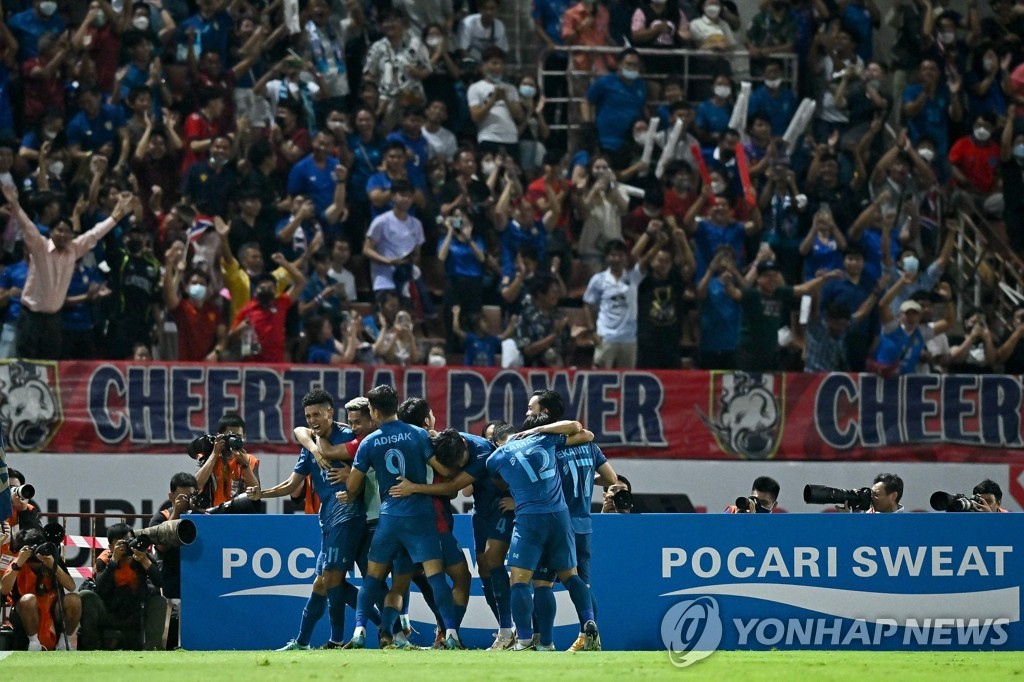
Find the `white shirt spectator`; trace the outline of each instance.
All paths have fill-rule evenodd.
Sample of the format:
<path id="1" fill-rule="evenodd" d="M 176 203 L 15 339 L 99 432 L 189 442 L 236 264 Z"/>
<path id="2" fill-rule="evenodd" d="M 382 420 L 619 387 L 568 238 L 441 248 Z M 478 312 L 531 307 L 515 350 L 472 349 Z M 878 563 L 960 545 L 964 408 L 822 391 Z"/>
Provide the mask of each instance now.
<path id="1" fill-rule="evenodd" d="M 435 23 L 445 27 L 447 19 L 453 15 L 453 5 L 452 0 L 398 0 L 392 5 L 402 10 L 406 17 L 406 21 L 410 31 L 418 35 L 422 35 L 428 24 Z"/>
<path id="2" fill-rule="evenodd" d="M 635 343 L 637 338 L 638 296 L 638 288 L 642 275 L 638 264 L 624 270 L 621 277 L 617 278 L 607 269 L 594 275 L 588 284 L 583 299 L 585 303 L 598 308 L 596 330 L 603 342 L 624 343 Z"/>
<path id="3" fill-rule="evenodd" d="M 352 303 L 358 299 L 357 293 L 355 275 L 345 267 L 340 272 L 331 267 L 328 272 L 328 277 L 332 282 L 342 284 L 345 295 L 345 300 Z"/>
<path id="4" fill-rule="evenodd" d="M 430 132 L 425 125 L 422 129 L 422 134 L 428 145 L 428 158 L 442 158 L 448 162 L 452 161 L 458 148 L 458 144 L 456 136 L 446 128 L 442 126 L 435 132 Z"/>
<path id="5" fill-rule="evenodd" d="M 487 80 L 480 80 L 471 85 L 467 94 L 468 103 L 470 107 L 479 106 L 485 103 L 496 88 L 501 88 L 504 92 L 504 99 L 497 101 L 484 118 L 478 125 L 478 142 L 489 142 L 512 145 L 517 143 L 519 138 L 516 124 L 508 106 L 508 102 L 519 102 L 519 96 L 516 88 L 507 83 L 493 83 Z"/>
<path id="6" fill-rule="evenodd" d="M 404 221 L 397 218 L 392 210 L 380 215 L 372 221 L 366 235 L 367 239 L 372 240 L 377 252 L 385 258 L 403 258 L 409 255 L 425 241 L 423 227 L 421 221 L 410 215 Z M 395 289 L 394 281 L 395 267 L 371 261 L 371 273 L 374 291 Z"/>
<path id="7" fill-rule="evenodd" d="M 304 27 L 304 37 L 306 48 L 306 53 L 317 72 L 323 75 L 326 94 L 330 97 L 343 97 L 349 94 L 349 83 L 344 58 L 345 42 L 351 36 L 354 23 L 350 18 L 336 20 L 332 17 L 324 27 L 319 27 L 311 20 L 307 21 Z"/>
<path id="8" fill-rule="evenodd" d="M 487 47 L 496 46 L 509 53 L 509 46 L 506 29 L 502 21 L 495 18 L 491 26 L 487 27 L 483 25 L 480 14 L 473 14 L 465 17 L 461 22 L 459 27 L 457 48 L 465 51 L 475 60 L 480 61 L 482 53 Z"/>

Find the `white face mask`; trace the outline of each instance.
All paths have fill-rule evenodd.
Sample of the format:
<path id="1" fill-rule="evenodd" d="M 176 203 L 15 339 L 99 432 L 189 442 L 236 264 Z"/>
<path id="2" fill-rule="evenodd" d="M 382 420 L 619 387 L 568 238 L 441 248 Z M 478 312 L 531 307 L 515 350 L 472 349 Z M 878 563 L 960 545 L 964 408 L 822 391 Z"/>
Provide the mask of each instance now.
<path id="1" fill-rule="evenodd" d="M 929 163 L 933 161 L 935 154 L 934 150 L 927 148 L 922 148 L 917 150 L 918 155 L 924 160 Z"/>
<path id="2" fill-rule="evenodd" d="M 327 122 L 327 126 L 331 131 L 343 130 L 345 126 L 345 122 L 338 120 L 332 120 Z"/>
<path id="3" fill-rule="evenodd" d="M 442 367 L 446 366 L 446 360 L 445 356 L 441 355 L 430 355 L 428 358 L 428 366 L 435 367 Z"/>
<path id="4" fill-rule="evenodd" d="M 646 131 L 644 132 L 638 132 L 634 133 L 633 138 L 636 144 L 641 145 L 641 146 L 645 144 L 648 136 Z"/>
<path id="5" fill-rule="evenodd" d="M 764 81 L 765 86 L 771 89 L 776 89 L 780 88 L 782 83 L 782 79 L 771 79 Z"/>
<path id="6" fill-rule="evenodd" d="M 56 138 L 58 131 L 54 131 L 44 130 L 42 135 L 48 140 L 52 140 Z"/>
<path id="7" fill-rule="evenodd" d="M 917 257 L 912 255 L 906 255 L 903 260 L 903 266 L 904 272 L 911 274 L 917 273 L 919 268 L 919 261 Z"/>
<path id="8" fill-rule="evenodd" d="M 430 48 L 435 48 L 441 45 L 442 41 L 440 37 L 435 36 L 431 36 L 426 39 L 426 43 Z"/>
<path id="9" fill-rule="evenodd" d="M 57 8 L 57 3 L 51 0 L 52 1 L 41 2 L 39 6 L 39 10 L 42 15 L 46 17 L 50 17 L 56 12 Z"/>
<path id="10" fill-rule="evenodd" d="M 206 298 L 207 288 L 204 284 L 195 283 L 190 285 L 188 289 L 189 296 L 196 302 L 200 302 Z"/>
<path id="11" fill-rule="evenodd" d="M 495 170 L 497 166 L 493 161 L 483 161 L 480 166 L 482 174 L 486 176 L 490 176 Z"/>
<path id="12" fill-rule="evenodd" d="M 976 139 L 981 142 L 987 142 L 991 137 L 991 132 L 986 128 L 980 126 L 975 128 L 973 132 Z"/>
<path id="13" fill-rule="evenodd" d="M 535 87 L 531 85 L 524 84 L 519 87 L 519 92 L 522 97 L 527 98 L 531 98 L 536 95 L 537 91 Z"/>
<path id="14" fill-rule="evenodd" d="M 714 94 L 715 96 L 723 99 L 728 98 L 731 94 L 731 87 L 724 85 L 714 86 Z"/>
<path id="15" fill-rule="evenodd" d="M 941 32 L 938 37 L 940 42 L 945 45 L 950 45 L 955 43 L 956 37 L 955 32 Z"/>
<path id="16" fill-rule="evenodd" d="M 61 161 L 56 161 L 48 164 L 48 170 L 49 174 L 53 176 L 58 177 L 63 173 L 64 167 L 64 163 Z"/>
<path id="17" fill-rule="evenodd" d="M 708 18 L 713 19 L 717 19 L 721 12 L 721 5 L 707 5 L 704 9 L 704 13 Z"/>
<path id="18" fill-rule="evenodd" d="M 144 16 L 137 16 L 132 19 L 132 24 L 134 28 L 140 31 L 147 31 L 150 25 L 150 21 L 148 17 Z"/>
<path id="19" fill-rule="evenodd" d="M 711 190 L 713 194 L 717 195 L 725 191 L 725 183 L 717 180 L 711 182 Z"/>
<path id="20" fill-rule="evenodd" d="M 635 69 L 620 68 L 619 73 L 621 76 L 623 78 L 630 81 L 636 80 L 639 76 L 639 71 Z"/>
<path id="21" fill-rule="evenodd" d="M 105 13 L 101 11 L 95 16 L 94 21 L 94 25 L 97 27 L 102 27 L 106 25 L 108 21 L 108 17 Z"/>
<path id="22" fill-rule="evenodd" d="M 983 60 L 983 64 L 985 71 L 990 72 L 995 70 L 997 65 L 997 61 L 995 59 L 987 58 Z"/>

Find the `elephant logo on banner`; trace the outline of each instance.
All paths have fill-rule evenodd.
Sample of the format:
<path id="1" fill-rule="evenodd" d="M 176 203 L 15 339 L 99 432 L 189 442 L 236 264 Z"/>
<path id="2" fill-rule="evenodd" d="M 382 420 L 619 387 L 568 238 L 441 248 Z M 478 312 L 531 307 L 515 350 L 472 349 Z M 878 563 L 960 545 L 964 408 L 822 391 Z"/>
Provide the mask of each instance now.
<path id="1" fill-rule="evenodd" d="M 722 450 L 745 459 L 762 460 L 771 458 L 775 453 L 781 441 L 784 418 L 784 402 L 783 397 L 784 375 L 763 374 L 738 372 L 732 373 L 717 372 L 711 374 L 711 387 L 708 414 L 695 405 L 698 415 L 711 432 Z"/>
<path id="2" fill-rule="evenodd" d="M 8 445 L 15 450 L 24 452 L 40 450 L 47 445 L 56 434 L 63 420 L 62 406 L 56 390 L 57 380 L 56 363 L 17 361 L 0 364 L 0 423 Z"/>

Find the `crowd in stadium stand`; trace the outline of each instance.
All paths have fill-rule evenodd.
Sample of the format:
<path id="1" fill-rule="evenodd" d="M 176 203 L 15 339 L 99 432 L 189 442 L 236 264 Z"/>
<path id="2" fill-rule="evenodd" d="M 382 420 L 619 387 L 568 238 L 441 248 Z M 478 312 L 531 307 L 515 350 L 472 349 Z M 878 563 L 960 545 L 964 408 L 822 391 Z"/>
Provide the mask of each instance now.
<path id="1" fill-rule="evenodd" d="M 1016 250 L 1024 246 L 1024 127 L 1019 124 L 1014 68 L 1023 60 L 1024 16 L 1010 0 L 949 6 L 947 0 L 899 0 L 886 10 L 897 41 L 882 55 L 876 38 L 883 17 L 874 0 L 773 0 L 742 17 L 731 0 L 532 0 L 533 31 L 514 35 L 499 16 L 526 9 L 509 0 L 346 0 L 250 0 L 6 0 L 0 30 L 0 182 L 3 186 L 0 357 L 431 365 L 871 371 L 887 376 L 920 372 L 1024 372 L 1024 307 L 1007 322 L 962 302 L 955 256 L 965 213 L 984 221 Z M 567 54 L 566 45 L 605 48 Z"/>

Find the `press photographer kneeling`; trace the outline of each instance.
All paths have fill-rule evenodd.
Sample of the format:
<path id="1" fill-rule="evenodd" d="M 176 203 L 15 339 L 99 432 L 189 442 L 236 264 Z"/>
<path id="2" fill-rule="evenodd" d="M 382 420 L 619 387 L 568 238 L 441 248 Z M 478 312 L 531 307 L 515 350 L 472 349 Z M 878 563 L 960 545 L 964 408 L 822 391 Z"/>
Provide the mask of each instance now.
<path id="1" fill-rule="evenodd" d="M 64 632 L 70 635 L 77 630 L 82 612 L 82 602 L 78 594 L 74 594 L 75 584 L 59 555 L 59 545 L 63 542 L 64 530 L 59 524 L 52 523 L 41 529 L 35 527 L 23 528 L 15 537 L 14 544 L 18 553 L 16 559 L 7 569 L 0 581 L 0 596 L 9 599 L 14 608 L 10 618 L 14 629 L 14 649 L 32 651 L 64 649 L 70 648 L 68 638 L 61 636 Z"/>
<path id="2" fill-rule="evenodd" d="M 154 556 L 149 551 L 154 542 L 146 535 L 137 536 L 127 524 L 115 524 L 108 529 L 107 534 L 110 548 L 99 555 L 95 568 L 95 584 L 89 587 L 84 584 L 80 594 L 83 606 L 81 631 L 79 635 L 79 648 L 83 650 L 97 649 L 118 650 L 163 649 L 167 620 L 167 601 L 158 591 L 163 585 L 163 578 Z"/>

